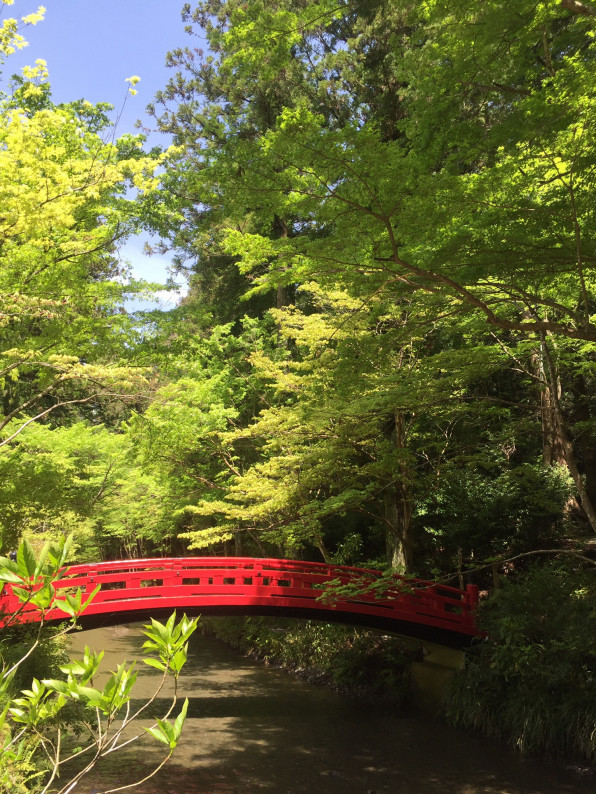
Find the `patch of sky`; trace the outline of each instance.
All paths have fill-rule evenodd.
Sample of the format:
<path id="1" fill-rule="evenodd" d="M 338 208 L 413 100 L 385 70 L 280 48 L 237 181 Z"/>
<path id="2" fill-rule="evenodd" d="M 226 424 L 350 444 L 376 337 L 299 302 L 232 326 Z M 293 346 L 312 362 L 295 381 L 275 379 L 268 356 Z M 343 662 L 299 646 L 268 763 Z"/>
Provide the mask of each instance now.
<path id="1" fill-rule="evenodd" d="M 151 120 L 144 110 L 157 91 L 164 88 L 172 73 L 165 65 L 167 51 L 186 45 L 188 40 L 180 14 L 182 3 L 155 0 L 44 0 L 45 19 L 34 26 L 28 26 L 21 30 L 29 45 L 8 58 L 1 70 L 5 77 L 40 59 L 47 61 L 54 102 L 61 103 L 83 98 L 93 103 L 108 102 L 114 106 L 114 120 L 118 117 L 117 134 L 135 133 L 137 118 L 144 127 L 152 127 Z M 10 15 L 20 17 L 34 10 L 38 4 L 35 0 L 17 0 L 9 9 Z M 125 80 L 136 74 L 142 79 L 134 87 L 138 94 L 133 97 L 126 95 L 130 86 Z M 168 143 L 164 136 L 152 133 L 149 144 L 164 146 Z"/>
<path id="2" fill-rule="evenodd" d="M 180 275 L 173 276 L 170 272 L 170 262 L 167 257 L 156 254 L 149 256 L 144 251 L 148 238 L 144 235 L 139 235 L 128 240 L 119 250 L 119 258 L 128 271 L 132 280 L 162 285 L 161 289 L 151 289 L 144 292 L 130 294 L 126 300 L 125 309 L 130 313 L 159 309 L 163 311 L 168 311 L 175 307 L 183 296 L 187 294 L 188 288 L 185 279 Z"/>
<path id="3" fill-rule="evenodd" d="M 148 136 L 146 147 L 170 145 L 169 137 L 152 130 L 153 122 L 144 109 L 158 91 L 164 88 L 171 76 L 171 71 L 165 66 L 166 52 L 191 43 L 185 32 L 181 16 L 182 1 L 140 0 L 43 0 L 46 11 L 44 20 L 21 31 L 29 45 L 8 58 L 2 67 L 2 80 L 5 84 L 10 74 L 20 74 L 23 68 L 39 59 L 47 61 L 53 101 L 58 104 L 83 98 L 93 103 L 108 102 L 114 106 L 111 117 L 117 123 L 116 136 L 138 133 L 137 119 Z M 129 263 L 132 278 L 164 285 L 151 299 L 134 296 L 127 302 L 126 309 L 131 312 L 159 308 L 166 310 L 173 308 L 187 290 L 182 278 L 176 277 L 174 289 L 166 289 L 165 285 L 174 281 L 169 272 L 169 260 L 163 256 L 149 256 L 143 251 L 148 238 L 144 235 L 129 240 L 120 250 L 121 260 Z M 20 17 L 35 11 L 39 3 L 35 0 L 16 0 L 5 15 Z M 133 75 L 141 76 L 134 88 L 138 93 L 133 97 L 129 93 L 130 83 L 125 81 Z M 207 49 L 205 41 L 194 38 L 191 45 Z"/>

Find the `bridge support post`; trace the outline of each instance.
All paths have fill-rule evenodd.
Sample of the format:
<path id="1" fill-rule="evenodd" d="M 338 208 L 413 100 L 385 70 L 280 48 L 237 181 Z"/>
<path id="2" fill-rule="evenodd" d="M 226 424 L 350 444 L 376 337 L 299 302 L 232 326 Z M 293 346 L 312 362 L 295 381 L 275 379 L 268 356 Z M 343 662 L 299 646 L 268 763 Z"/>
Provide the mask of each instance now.
<path id="1" fill-rule="evenodd" d="M 464 663 L 465 655 L 463 651 L 432 644 L 427 642 L 422 646 L 423 660 L 411 662 L 410 666 L 411 686 L 413 701 L 419 707 L 429 712 L 436 713 L 441 710 L 444 697 L 452 677 L 456 671 L 462 669 Z"/>

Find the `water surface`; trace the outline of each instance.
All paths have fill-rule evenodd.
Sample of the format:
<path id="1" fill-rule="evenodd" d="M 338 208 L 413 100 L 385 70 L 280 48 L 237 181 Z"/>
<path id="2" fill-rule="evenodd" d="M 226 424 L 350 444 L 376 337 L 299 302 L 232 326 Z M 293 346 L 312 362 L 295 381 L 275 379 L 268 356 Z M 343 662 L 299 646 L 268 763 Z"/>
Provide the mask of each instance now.
<path id="1" fill-rule="evenodd" d="M 518 794 L 595 794 L 596 779 L 550 763 L 521 757 L 507 749 L 475 735 L 453 729 L 427 716 L 398 716 L 381 703 L 372 703 L 342 696 L 246 658 L 210 637 L 194 636 L 181 682 L 181 698 L 188 697 L 190 702 L 182 740 L 172 759 L 154 778 L 133 790 L 144 794 L 301 794 L 308 791 L 335 794 Z M 147 736 L 107 759 L 76 788 L 77 793 L 96 794 L 141 778 L 160 762 L 163 746 Z M 104 667 L 111 670 L 124 659 L 133 660 L 143 640 L 140 623 L 78 633 L 72 640 L 72 654 L 77 655 L 86 645 L 105 650 Z M 138 705 L 154 691 L 160 672 L 141 664 L 135 691 Z M 157 717 L 167 711 L 168 693 L 162 692 L 154 710 Z"/>

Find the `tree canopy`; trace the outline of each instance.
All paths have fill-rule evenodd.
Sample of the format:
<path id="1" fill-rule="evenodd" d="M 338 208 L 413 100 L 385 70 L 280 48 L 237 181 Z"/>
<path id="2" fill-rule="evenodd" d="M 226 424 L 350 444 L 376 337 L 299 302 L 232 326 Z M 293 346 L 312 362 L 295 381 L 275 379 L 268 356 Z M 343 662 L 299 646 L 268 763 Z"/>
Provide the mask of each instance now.
<path id="1" fill-rule="evenodd" d="M 5 207 L 2 269 L 3 447 L 7 468 L 16 455 L 25 475 L 31 448 L 57 454 L 55 468 L 90 471 L 87 503 L 76 508 L 95 554 L 152 553 L 161 550 L 245 551 L 375 562 L 420 572 L 460 570 L 474 560 L 560 543 L 596 528 L 596 452 L 594 442 L 593 132 L 594 16 L 577 3 L 427 3 L 282 0 L 272 3 L 207 0 L 182 8 L 189 35 L 205 35 L 210 49 L 180 48 L 167 55 L 175 74 L 150 108 L 158 125 L 176 144 L 161 156 L 143 153 L 142 139 L 127 136 L 104 143 L 105 108 L 86 104 L 52 105 L 43 62 L 13 81 L 2 103 Z M 189 282 L 189 294 L 174 311 L 132 318 L 120 309 L 125 287 L 113 253 L 121 240 L 141 228 L 149 229 Z M 49 507 L 16 498 L 14 486 L 6 491 L 5 544 L 35 524 Z M 71 510 L 71 487 L 56 492 L 56 510 Z M 87 439 L 84 456 L 68 439 L 71 426 Z"/>

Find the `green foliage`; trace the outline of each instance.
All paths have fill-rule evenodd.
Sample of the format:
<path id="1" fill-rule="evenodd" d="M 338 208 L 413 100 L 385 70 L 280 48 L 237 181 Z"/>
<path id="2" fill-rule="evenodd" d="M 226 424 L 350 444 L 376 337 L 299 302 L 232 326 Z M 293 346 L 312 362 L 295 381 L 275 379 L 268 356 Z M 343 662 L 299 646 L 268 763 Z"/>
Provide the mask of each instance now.
<path id="1" fill-rule="evenodd" d="M 58 106 L 52 104 L 45 61 L 38 61 L 9 83 L 8 92 L 0 94 L 0 198 L 2 203 L 0 269 L 0 467 L 1 545 L 6 549 L 14 547 L 23 533 L 40 531 L 50 537 L 76 529 L 80 539 L 92 547 L 89 515 L 101 484 L 91 432 L 65 428 L 85 416 L 93 425 L 108 415 L 113 423 L 120 406 L 137 402 L 139 391 L 148 389 L 147 371 L 128 363 L 132 323 L 122 308 L 125 294 L 138 288 L 126 285 L 127 273 L 116 258 L 117 245 L 140 227 L 140 205 L 158 186 L 153 174 L 161 159 L 156 153 L 145 155 L 142 150 L 142 138 L 128 135 L 108 143 L 106 105 L 93 106 L 83 100 Z M 16 20 L 5 20 L 0 50 L 5 53 L 22 44 Z M 34 23 L 44 14 L 24 18 L 24 24 Z M 42 430 L 31 426 L 36 422 L 47 423 Z M 47 424 L 60 429 L 52 437 Z"/>
<path id="2" fill-rule="evenodd" d="M 557 466 L 532 465 L 528 463 L 513 466 L 478 455 L 463 466 L 461 460 L 444 465 L 432 491 L 420 499 L 419 511 L 414 519 L 415 523 L 424 527 L 428 554 L 445 563 L 449 556 L 454 562 L 459 549 L 466 559 L 483 559 L 497 555 L 510 556 L 533 549 L 557 547 L 565 529 L 564 512 L 573 490 L 567 470 Z"/>
<path id="3" fill-rule="evenodd" d="M 179 623 L 175 624 L 176 616 L 174 612 L 164 626 L 152 618 L 151 627 L 147 627 L 143 633 L 149 638 L 143 645 L 143 649 L 158 653 L 158 659 L 144 659 L 145 663 L 163 672 L 170 670 L 177 676 L 180 672 L 187 658 L 188 639 L 195 630 L 198 619 L 190 620 L 184 616 Z"/>
<path id="4" fill-rule="evenodd" d="M 90 426 L 82 421 L 68 426 L 51 428 L 46 425 L 32 424 L 23 431 L 11 446 L 0 449 L 0 504 L 2 508 L 2 518 L 0 522 L 0 535 L 4 549 L 15 548 L 20 536 L 25 536 L 35 545 L 75 532 L 76 537 L 73 552 L 83 553 L 88 558 L 93 552 L 93 514 L 113 489 L 119 470 L 118 463 L 122 455 L 121 437 L 111 434 L 102 426 Z"/>
<path id="5" fill-rule="evenodd" d="M 561 545 L 565 534 L 596 528 L 596 405 L 594 244 L 596 55 L 593 17 L 559 2 L 382 2 L 202 0 L 182 11 L 189 28 L 205 36 L 211 51 L 176 50 L 168 57 L 177 74 L 157 97 L 155 115 L 177 144 L 163 157 L 142 152 L 142 139 L 131 135 L 106 144 L 106 105 L 53 104 L 43 61 L 12 81 L 0 101 L 0 534 L 6 552 L 25 536 L 16 564 L 0 563 L 0 571 L 43 610 L 50 606 L 53 545 L 40 569 L 34 551 L 72 531 L 71 557 L 121 557 L 200 550 L 290 556 L 358 564 L 372 559 L 399 570 L 450 575 L 482 560 Z M 175 267 L 189 276 L 190 293 L 175 311 L 132 319 L 120 310 L 126 277 L 114 253 L 120 240 L 143 226 L 160 235 L 156 250 L 171 250 Z M 301 633 L 260 632 L 252 641 L 294 667 L 316 664 L 352 680 L 383 679 L 391 649 L 354 638 L 327 644 L 328 629 L 310 626 Z M 91 693 L 85 660 L 62 673 L 73 683 L 49 685 L 57 676 L 38 676 L 15 707 L 29 721 L 59 695 L 107 709 L 110 699 L 125 703 L 136 672 L 119 666 L 107 691 Z M 477 675 L 499 675 L 508 686 L 528 668 L 558 670 L 554 642 L 524 638 L 525 627 L 503 622 L 510 638 L 491 649 L 493 668 L 477 663 Z M 147 628 L 148 665 L 178 675 L 191 622 Z M 533 694 L 542 709 L 531 731 L 510 727 L 517 743 L 554 750 L 557 739 L 539 739 L 538 724 L 568 724 L 551 695 L 554 684 L 545 674 Z M 186 709 L 175 722 L 159 721 L 151 732 L 172 750 Z M 16 20 L 7 20 L 0 32 L 0 56 L 22 44 Z M 570 626 L 575 625 L 572 595 L 555 589 Z M 63 600 L 74 617 L 84 606 L 80 595 Z M 492 604 L 514 615 L 504 588 Z M 543 624 L 560 625 L 554 603 Z M 532 573 L 526 587 L 542 587 Z"/>
<path id="6" fill-rule="evenodd" d="M 202 373 L 165 388 L 180 408 L 163 410 L 173 447 L 183 440 L 184 457 L 175 475 L 188 495 L 177 514 L 181 536 L 195 549 L 215 549 L 232 540 L 287 555 L 341 553 L 345 534 L 358 532 L 364 560 L 386 552 L 388 565 L 408 570 L 451 569 L 453 560 L 559 543 L 570 501 L 577 497 L 591 526 L 596 528 L 596 460 L 593 454 L 593 277 L 590 268 L 593 217 L 591 115 L 595 67 L 592 21 L 557 5 L 517 1 L 514 12 L 500 0 L 451 8 L 440 2 L 345 5 L 284 0 L 273 9 L 257 1 L 207 0 L 185 8 L 185 20 L 208 38 L 210 55 L 177 50 L 169 58 L 179 72 L 157 99 L 166 110 L 159 123 L 180 144 L 166 168 L 167 208 L 154 226 L 193 276 L 181 328 L 210 334 L 212 320 L 224 304 L 231 334 L 239 337 L 242 314 L 269 310 L 277 331 L 275 350 L 256 345 L 233 363 L 261 399 L 251 414 L 247 390 L 219 369 L 217 381 Z M 204 387 L 215 397 L 194 424 L 181 417 L 197 413 L 190 394 L 205 407 Z M 216 465 L 206 466 L 206 448 Z"/>
<path id="7" fill-rule="evenodd" d="M 331 681 L 341 690 L 358 692 L 382 698 L 396 704 L 403 704 L 408 702 L 410 687 L 410 672 L 409 665 L 416 654 L 415 650 L 406 648 L 403 642 L 394 637 L 381 636 L 366 632 L 355 633 L 352 641 L 336 653 L 332 660 Z"/>
<path id="8" fill-rule="evenodd" d="M 45 8 L 41 5 L 37 10 L 18 19 L 14 18 L 9 18 L 2 20 L 2 24 L 0 28 L 0 63 L 4 61 L 5 57 L 12 54 L 17 50 L 27 46 L 27 42 L 19 31 L 25 26 L 30 25 L 35 25 L 44 18 Z M 15 0 L 2 0 L 1 4 L 7 6 L 12 5 Z"/>
<path id="9" fill-rule="evenodd" d="M 2 205 L 0 271 L 0 546 L 7 552 L 25 535 L 37 546 L 75 530 L 78 550 L 97 555 L 92 516 L 111 484 L 110 473 L 117 441 L 98 426 L 102 420 L 112 427 L 120 425 L 132 405 L 138 406 L 149 388 L 146 368 L 130 365 L 134 322 L 122 307 L 126 294 L 143 288 L 140 284 L 128 284 L 130 274 L 117 258 L 117 248 L 126 237 L 140 229 L 143 200 L 147 202 L 159 184 L 154 174 L 162 159 L 158 153 L 144 154 L 142 136 L 126 135 L 118 139 L 109 133 L 108 104 L 93 105 L 83 99 L 57 106 L 52 102 L 46 62 L 39 60 L 11 79 L 0 95 L 0 201 Z M 20 20 L 5 18 L 0 29 L 0 56 L 26 45 L 19 28 L 44 18 L 43 9 Z"/>
<path id="10" fill-rule="evenodd" d="M 172 752 L 178 743 L 186 716 L 189 702 L 187 697 L 179 714 L 176 718 L 173 724 L 165 720 L 157 719 L 157 727 L 146 729 L 147 732 L 159 741 L 167 745 Z"/>
<path id="11" fill-rule="evenodd" d="M 61 629 L 52 627 L 47 627 L 39 634 L 37 626 L 12 626 L 3 629 L 0 641 L 0 663 L 4 671 L 14 667 L 16 663 L 24 659 L 16 668 L 10 682 L 9 691 L 15 692 L 28 686 L 33 678 L 44 679 L 60 675 L 60 666 L 65 664 L 68 659 L 67 654 L 68 639 Z M 32 646 L 37 644 L 33 654 L 26 656 Z"/>
<path id="12" fill-rule="evenodd" d="M 465 670 L 456 677 L 447 705 L 447 713 L 455 724 L 474 728 L 513 745 L 523 752 L 580 758 L 592 762 L 596 757 L 596 679 L 595 675 L 596 657 L 596 590 L 592 575 L 552 565 L 537 566 L 504 582 L 501 588 L 482 604 L 479 615 L 480 626 L 487 634 L 487 639 L 470 651 Z"/>
<path id="13" fill-rule="evenodd" d="M 41 613 L 42 618 L 46 611 L 57 606 L 75 619 L 91 601 L 99 588 L 95 589 L 83 602 L 81 590 L 73 594 L 66 591 L 62 597 L 57 596 L 53 583 L 64 575 L 66 561 L 69 554 L 73 539 L 72 535 L 58 543 L 47 542 L 37 556 L 29 541 L 25 540 L 20 544 L 14 561 L 8 558 L 0 557 L 0 581 L 11 585 L 13 594 L 17 596 L 22 605 L 34 607 Z M 22 608 L 11 617 L 7 624 L 14 622 Z"/>

